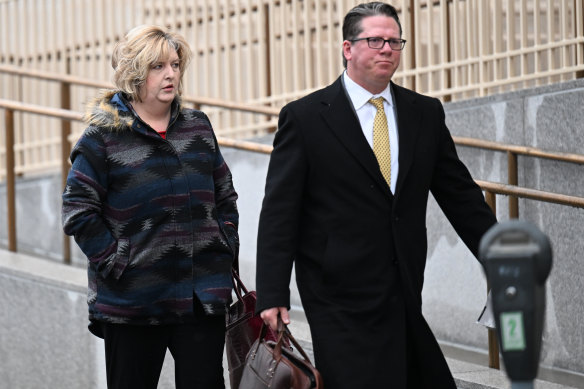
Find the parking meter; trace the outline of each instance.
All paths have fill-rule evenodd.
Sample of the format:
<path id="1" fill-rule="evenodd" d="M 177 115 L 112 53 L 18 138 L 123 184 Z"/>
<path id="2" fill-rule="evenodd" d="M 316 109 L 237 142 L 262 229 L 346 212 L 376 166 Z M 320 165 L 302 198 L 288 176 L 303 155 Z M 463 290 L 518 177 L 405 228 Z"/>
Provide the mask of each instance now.
<path id="1" fill-rule="evenodd" d="M 481 239 L 479 250 L 479 258 L 485 270 L 491 289 L 492 305 L 500 347 L 507 374 L 512 382 L 512 388 L 532 388 L 538 370 L 545 309 L 545 282 L 550 272 L 552 263 L 552 253 L 549 239 L 535 226 L 525 221 L 513 220 L 495 225 Z"/>

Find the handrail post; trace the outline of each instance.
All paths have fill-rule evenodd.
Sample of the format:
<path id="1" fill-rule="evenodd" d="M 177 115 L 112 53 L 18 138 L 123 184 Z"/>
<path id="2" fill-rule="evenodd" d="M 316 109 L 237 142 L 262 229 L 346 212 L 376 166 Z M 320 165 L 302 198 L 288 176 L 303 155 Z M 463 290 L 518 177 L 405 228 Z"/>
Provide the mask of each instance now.
<path id="1" fill-rule="evenodd" d="M 508 185 L 518 186 L 518 171 L 517 154 L 511 151 L 507 151 L 507 155 L 508 163 L 507 161 L 508 169 Z M 518 197 L 514 196 L 509 196 L 509 219 L 517 219 L 519 215 L 518 204 Z"/>
<path id="2" fill-rule="evenodd" d="M 6 150 L 6 188 L 7 210 L 8 243 L 8 251 L 17 252 L 16 221 L 15 186 L 15 163 L 14 144 L 15 140 L 14 133 L 14 111 L 10 109 L 5 109 L 5 118 L 6 136 L 5 140 Z"/>
<path id="3" fill-rule="evenodd" d="M 69 170 L 69 157 L 71 149 L 69 138 L 71 134 L 71 122 L 66 119 L 62 119 L 61 124 L 61 176 L 62 188 L 65 187 Z M 71 105 L 70 100 L 70 93 L 71 85 L 67 82 L 60 82 L 61 90 L 61 108 L 69 110 Z M 65 264 L 71 264 L 71 256 L 70 237 L 63 233 L 63 260 Z"/>
<path id="4" fill-rule="evenodd" d="M 497 337 L 495 329 L 488 329 L 488 364 L 489 368 L 500 369 L 499 353 L 499 349 Z M 492 210 L 495 215 L 496 213 L 496 196 L 493 192 L 485 191 L 486 202 Z M 490 284 L 487 278 L 487 294 L 490 290 Z"/>
<path id="5" fill-rule="evenodd" d="M 271 49 L 270 22 L 270 3 L 266 2 L 264 5 L 264 26 L 265 48 L 265 73 L 266 91 L 265 89 L 266 96 L 272 96 L 272 74 Z M 277 127 L 272 126 L 266 129 L 268 133 L 273 133 L 277 131 Z M 270 122 L 271 118 L 268 116 L 266 116 L 266 121 Z M 266 105 L 270 105 L 269 101 Z"/>

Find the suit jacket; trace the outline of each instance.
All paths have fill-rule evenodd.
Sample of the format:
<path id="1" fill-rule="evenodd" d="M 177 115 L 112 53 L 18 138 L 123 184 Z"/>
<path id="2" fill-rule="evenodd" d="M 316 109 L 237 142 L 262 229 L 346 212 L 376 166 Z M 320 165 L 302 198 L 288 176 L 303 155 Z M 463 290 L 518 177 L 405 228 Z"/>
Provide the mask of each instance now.
<path id="1" fill-rule="evenodd" d="M 364 136 L 340 78 L 330 85 L 282 108 L 269 166 L 264 200 L 259 225 L 257 259 L 257 310 L 278 306 L 289 306 L 289 283 L 292 267 L 295 262 L 298 288 L 311 329 L 317 367 L 322 371 L 326 386 L 334 388 L 387 387 L 386 373 L 390 373 L 392 388 L 406 388 L 406 376 L 417 376 L 416 371 L 423 369 L 431 388 L 452 388 L 454 383 L 435 340 L 421 313 L 421 296 L 427 252 L 426 215 L 428 196 L 431 192 L 448 219 L 467 246 L 476 256 L 480 238 L 496 221 L 480 190 L 457 155 L 453 141 L 445 123 L 443 107 L 439 101 L 391 84 L 396 108 L 399 142 L 399 172 L 394 194 L 384 180 L 373 152 Z"/>

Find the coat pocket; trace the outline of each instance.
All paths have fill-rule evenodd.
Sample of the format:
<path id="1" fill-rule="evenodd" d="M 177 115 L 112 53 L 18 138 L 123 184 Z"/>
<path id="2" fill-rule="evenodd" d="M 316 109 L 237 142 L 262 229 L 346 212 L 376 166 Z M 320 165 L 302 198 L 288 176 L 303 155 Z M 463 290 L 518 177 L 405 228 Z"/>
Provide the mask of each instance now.
<path id="1" fill-rule="evenodd" d="M 130 242 L 128 238 L 119 238 L 117 244 L 117 249 L 116 253 L 111 255 L 105 260 L 99 264 L 97 269 L 100 274 L 104 279 L 110 276 L 110 274 L 117 280 L 119 279 L 127 266 L 129 262 Z"/>
<path id="2" fill-rule="evenodd" d="M 234 260 L 238 260 L 239 248 L 240 244 L 239 241 L 239 237 L 237 229 L 234 223 L 227 221 L 219 221 L 220 228 L 226 238 L 228 244 L 234 255 Z"/>

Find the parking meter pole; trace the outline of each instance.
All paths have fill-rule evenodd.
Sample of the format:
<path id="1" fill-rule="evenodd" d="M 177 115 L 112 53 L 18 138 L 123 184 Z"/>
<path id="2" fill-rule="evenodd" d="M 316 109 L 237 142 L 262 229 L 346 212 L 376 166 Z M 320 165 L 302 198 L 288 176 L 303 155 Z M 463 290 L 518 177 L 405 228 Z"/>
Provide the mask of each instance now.
<path id="1" fill-rule="evenodd" d="M 552 259 L 551 246 L 547 237 L 535 226 L 524 221 L 514 220 L 494 225 L 482 238 L 479 249 L 479 258 L 484 267 L 491 288 L 493 312 L 506 372 L 512 384 L 512 389 L 531 389 L 538 370 L 545 310 L 545 282 L 551 269 Z"/>

